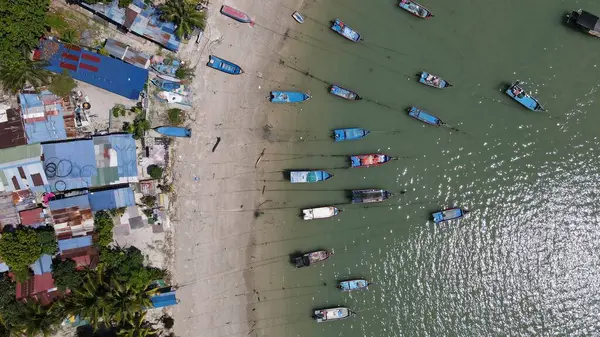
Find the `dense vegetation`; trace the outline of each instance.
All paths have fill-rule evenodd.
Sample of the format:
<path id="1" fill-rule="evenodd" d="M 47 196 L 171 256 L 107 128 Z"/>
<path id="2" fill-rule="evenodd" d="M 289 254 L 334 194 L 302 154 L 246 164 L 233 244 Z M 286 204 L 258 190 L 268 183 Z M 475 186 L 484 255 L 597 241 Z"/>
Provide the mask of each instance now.
<path id="1" fill-rule="evenodd" d="M 166 21 L 172 22 L 177 25 L 175 32 L 176 35 L 180 38 L 190 35 L 195 28 L 204 29 L 205 25 L 205 13 L 194 10 L 197 3 L 185 0 L 167 0 L 160 8 L 162 14 L 161 18 Z"/>

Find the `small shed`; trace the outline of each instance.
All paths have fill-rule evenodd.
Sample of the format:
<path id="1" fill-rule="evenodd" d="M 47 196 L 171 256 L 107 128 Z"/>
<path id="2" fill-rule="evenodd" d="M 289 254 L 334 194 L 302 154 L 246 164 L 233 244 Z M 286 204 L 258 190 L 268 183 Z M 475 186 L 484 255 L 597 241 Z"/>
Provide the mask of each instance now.
<path id="1" fill-rule="evenodd" d="M 103 49 L 110 55 L 116 58 L 143 69 L 149 69 L 150 63 L 151 55 L 141 52 L 136 51 L 130 48 L 127 44 L 111 39 L 107 39 Z"/>

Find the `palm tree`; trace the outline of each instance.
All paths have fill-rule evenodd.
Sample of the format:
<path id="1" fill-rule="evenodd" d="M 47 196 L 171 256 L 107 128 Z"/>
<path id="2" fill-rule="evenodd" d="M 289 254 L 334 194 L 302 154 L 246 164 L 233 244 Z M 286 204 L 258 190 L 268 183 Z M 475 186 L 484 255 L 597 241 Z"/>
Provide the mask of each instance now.
<path id="1" fill-rule="evenodd" d="M 33 61 L 22 59 L 11 62 L 3 63 L 0 68 L 0 82 L 5 90 L 15 93 L 29 85 L 37 87 L 49 84 L 51 75 L 49 71 L 43 68 L 48 65 L 48 61 Z"/>
<path id="2" fill-rule="evenodd" d="M 108 307 L 111 313 L 111 321 L 117 323 L 125 322 L 132 319 L 146 308 L 152 307 L 152 303 L 149 296 L 148 292 L 135 290 L 132 286 L 126 283 L 119 282 L 115 277 L 110 280 L 112 291 L 107 293 L 105 303 Z"/>
<path id="3" fill-rule="evenodd" d="M 146 311 L 138 314 L 129 321 L 125 322 L 117 327 L 117 337 L 154 337 L 159 335 L 159 332 L 152 325 L 152 324 L 145 319 Z"/>
<path id="4" fill-rule="evenodd" d="M 167 2 L 160 7 L 161 13 L 161 19 L 174 23 L 177 27 L 175 31 L 176 36 L 180 38 L 190 34 L 195 28 L 204 29 L 205 25 L 205 12 L 200 12 L 195 10 L 195 5 L 187 0 L 167 0 Z"/>
<path id="5" fill-rule="evenodd" d="M 41 305 L 35 302 L 28 302 L 25 306 L 19 326 L 14 329 L 20 331 L 23 336 L 32 337 L 41 336 L 47 337 L 56 333 L 59 325 L 64 317 L 64 315 L 60 305 L 54 304 L 47 308 L 42 307 Z"/>

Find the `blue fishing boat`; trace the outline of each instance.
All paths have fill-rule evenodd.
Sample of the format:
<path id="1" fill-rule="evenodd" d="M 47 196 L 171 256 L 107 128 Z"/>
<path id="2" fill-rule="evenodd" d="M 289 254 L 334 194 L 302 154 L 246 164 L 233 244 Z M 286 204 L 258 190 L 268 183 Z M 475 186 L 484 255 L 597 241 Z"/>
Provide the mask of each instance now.
<path id="1" fill-rule="evenodd" d="M 337 85 L 331 85 L 329 89 L 330 94 L 352 101 L 356 100 L 360 100 L 362 99 L 357 93 L 344 88 Z"/>
<path id="2" fill-rule="evenodd" d="M 435 223 L 439 223 L 455 219 L 463 218 L 461 217 L 465 216 L 468 212 L 469 211 L 459 208 L 450 208 L 452 209 L 448 209 L 441 211 L 432 213 L 432 216 Z"/>
<path id="3" fill-rule="evenodd" d="M 170 81 L 160 78 L 153 78 L 150 82 L 162 90 L 173 92 L 177 91 L 183 87 L 183 84 L 176 82 Z"/>
<path id="4" fill-rule="evenodd" d="M 176 71 L 180 68 L 183 63 L 182 61 L 175 59 L 168 59 L 164 57 L 156 55 L 152 57 L 151 64 L 151 69 L 160 75 L 164 76 L 168 79 L 172 81 L 176 81 L 180 80 L 176 77 Z"/>
<path id="5" fill-rule="evenodd" d="M 530 110 L 535 111 L 547 111 L 543 107 L 535 98 L 531 96 L 522 89 L 519 85 L 519 81 L 517 81 L 509 87 L 506 91 L 507 94 L 515 100 Z"/>
<path id="6" fill-rule="evenodd" d="M 187 137 L 187 138 L 191 137 L 191 133 L 192 133 L 191 129 L 183 127 L 165 126 L 160 127 L 154 128 L 154 130 L 163 135 L 173 137 Z"/>
<path id="7" fill-rule="evenodd" d="M 310 99 L 312 97 L 309 95 L 301 92 L 285 91 L 270 91 L 270 101 L 274 103 L 295 103 L 305 101 Z"/>
<path id="8" fill-rule="evenodd" d="M 364 137 L 370 133 L 368 130 L 360 128 L 344 128 L 342 129 L 336 129 L 333 131 L 333 135 L 335 142 L 337 142 L 349 140 L 355 140 L 360 139 Z"/>
<path id="9" fill-rule="evenodd" d="M 415 107 L 411 107 L 408 111 L 409 115 L 410 116 L 427 124 L 436 126 L 440 126 L 445 124 L 441 119 L 429 113 Z"/>
<path id="10" fill-rule="evenodd" d="M 335 19 L 332 23 L 331 29 L 349 40 L 355 42 L 362 40 L 361 35 L 348 26 L 344 24 L 341 20 L 337 19 Z"/>
<path id="11" fill-rule="evenodd" d="M 371 203 L 382 202 L 387 199 L 394 195 L 388 191 L 381 189 L 363 189 L 359 190 L 351 190 L 351 199 L 352 203 Z"/>
<path id="12" fill-rule="evenodd" d="M 370 284 L 367 280 L 361 279 L 353 279 L 355 280 L 351 280 L 341 281 L 337 287 L 338 288 L 342 291 L 351 291 L 367 289 Z"/>
<path id="13" fill-rule="evenodd" d="M 359 167 L 366 167 L 379 166 L 385 164 L 395 158 L 384 154 L 365 154 L 363 155 L 353 155 L 349 157 L 351 166 L 352 168 Z"/>
<path id="14" fill-rule="evenodd" d="M 240 74 L 244 72 L 241 67 L 233 63 L 210 54 L 207 66 L 218 70 L 226 73 L 235 75 Z"/>
<path id="15" fill-rule="evenodd" d="M 423 71 L 422 73 L 421 71 L 419 82 L 429 86 L 442 89 L 448 87 L 452 86 L 450 83 L 439 77 L 431 74 L 427 72 Z"/>
<path id="16" fill-rule="evenodd" d="M 310 171 L 290 171 L 290 183 L 311 183 L 328 180 L 330 178 L 334 176 L 326 171 L 318 170 L 314 170 Z"/>
<path id="17" fill-rule="evenodd" d="M 292 16 L 297 22 L 301 24 L 304 23 L 305 20 L 302 14 L 297 11 L 295 11 L 292 15 Z"/>

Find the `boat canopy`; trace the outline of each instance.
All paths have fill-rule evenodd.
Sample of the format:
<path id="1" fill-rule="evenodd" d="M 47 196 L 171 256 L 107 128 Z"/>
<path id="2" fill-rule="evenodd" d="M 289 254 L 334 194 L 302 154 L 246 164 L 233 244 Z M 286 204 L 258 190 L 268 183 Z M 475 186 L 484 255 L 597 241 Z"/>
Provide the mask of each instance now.
<path id="1" fill-rule="evenodd" d="M 590 30 L 597 32 L 600 34 L 600 21 L 598 17 L 588 12 L 582 10 L 579 14 L 576 20 L 576 24 L 581 27 Z"/>

